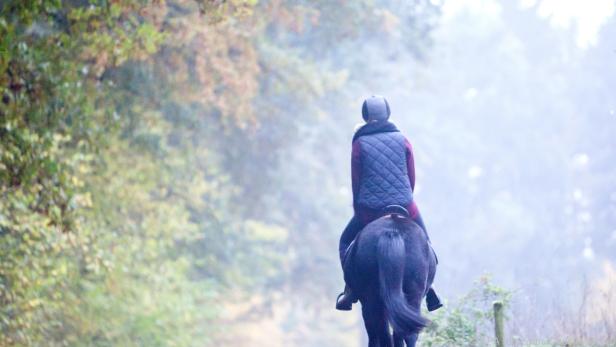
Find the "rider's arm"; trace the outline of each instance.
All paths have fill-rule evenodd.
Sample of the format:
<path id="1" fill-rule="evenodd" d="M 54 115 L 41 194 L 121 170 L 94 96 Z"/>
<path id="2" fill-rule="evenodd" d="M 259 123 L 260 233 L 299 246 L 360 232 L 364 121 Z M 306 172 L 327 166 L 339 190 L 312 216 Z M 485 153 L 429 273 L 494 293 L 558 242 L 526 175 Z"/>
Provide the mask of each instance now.
<path id="1" fill-rule="evenodd" d="M 353 202 L 354 206 L 359 193 L 361 169 L 360 146 L 359 141 L 353 142 L 351 160 L 352 187 L 353 198 Z"/>
<path id="2" fill-rule="evenodd" d="M 407 170 L 410 183 L 412 189 L 414 192 L 415 182 L 415 172 L 414 159 L 412 147 L 410 143 L 406 138 L 405 140 L 406 148 L 406 152 Z"/>

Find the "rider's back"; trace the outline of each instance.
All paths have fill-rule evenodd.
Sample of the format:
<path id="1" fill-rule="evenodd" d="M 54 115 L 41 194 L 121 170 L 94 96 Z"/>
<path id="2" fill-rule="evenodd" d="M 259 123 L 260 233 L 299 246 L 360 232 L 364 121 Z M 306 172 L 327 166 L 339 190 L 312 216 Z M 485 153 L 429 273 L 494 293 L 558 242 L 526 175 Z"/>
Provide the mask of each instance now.
<path id="1" fill-rule="evenodd" d="M 360 182 L 357 200 L 357 207 L 375 210 L 380 210 L 390 205 L 409 206 L 412 201 L 412 189 L 408 174 L 407 157 L 407 142 L 403 134 L 399 132 L 382 132 L 361 136 L 357 140 L 360 150 L 361 164 Z"/>

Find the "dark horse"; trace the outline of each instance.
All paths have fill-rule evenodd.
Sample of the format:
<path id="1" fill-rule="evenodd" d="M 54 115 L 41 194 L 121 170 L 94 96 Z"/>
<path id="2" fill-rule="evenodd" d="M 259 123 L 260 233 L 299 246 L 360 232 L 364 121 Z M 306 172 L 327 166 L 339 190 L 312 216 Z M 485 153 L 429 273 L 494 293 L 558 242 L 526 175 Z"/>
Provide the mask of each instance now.
<path id="1" fill-rule="evenodd" d="M 385 209 L 382 217 L 367 225 L 359 234 L 353 244 L 349 248 L 344 264 L 345 279 L 357 295 L 362 305 L 362 313 L 369 340 L 369 347 L 403 347 L 405 342 L 408 347 L 415 347 L 419 332 L 429 323 L 420 313 L 420 305 L 435 276 L 436 264 L 436 257 L 430 246 L 426 233 L 408 217 L 408 212 L 401 206 L 390 206 Z M 390 324 L 393 329 L 393 341 L 389 328 Z"/>

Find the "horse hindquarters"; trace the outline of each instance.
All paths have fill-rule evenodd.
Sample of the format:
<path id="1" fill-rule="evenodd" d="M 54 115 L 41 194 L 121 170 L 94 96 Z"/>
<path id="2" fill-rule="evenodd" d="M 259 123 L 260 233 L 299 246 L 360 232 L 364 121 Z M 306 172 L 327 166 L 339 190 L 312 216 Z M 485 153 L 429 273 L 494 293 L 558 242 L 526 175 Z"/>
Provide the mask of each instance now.
<path id="1" fill-rule="evenodd" d="M 402 336 L 406 336 L 417 333 L 427 325 L 427 321 L 420 315 L 419 309 L 411 306 L 407 301 L 403 292 L 403 285 L 406 256 L 405 243 L 399 231 L 394 229 L 385 231 L 379 236 L 377 246 L 377 259 L 379 278 L 380 294 L 386 310 L 389 319 L 396 333 Z M 418 293 L 420 298 L 423 293 Z"/>

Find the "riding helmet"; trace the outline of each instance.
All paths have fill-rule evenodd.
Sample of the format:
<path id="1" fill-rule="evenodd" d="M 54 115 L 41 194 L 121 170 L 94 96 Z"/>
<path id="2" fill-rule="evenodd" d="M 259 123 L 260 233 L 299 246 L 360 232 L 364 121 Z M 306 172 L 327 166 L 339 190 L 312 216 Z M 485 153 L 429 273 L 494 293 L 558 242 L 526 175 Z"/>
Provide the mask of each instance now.
<path id="1" fill-rule="evenodd" d="M 371 121 L 384 121 L 388 119 L 391 113 L 389 105 L 387 101 L 383 96 L 378 95 L 374 95 L 364 100 L 362 107 L 362 117 L 366 122 Z"/>

